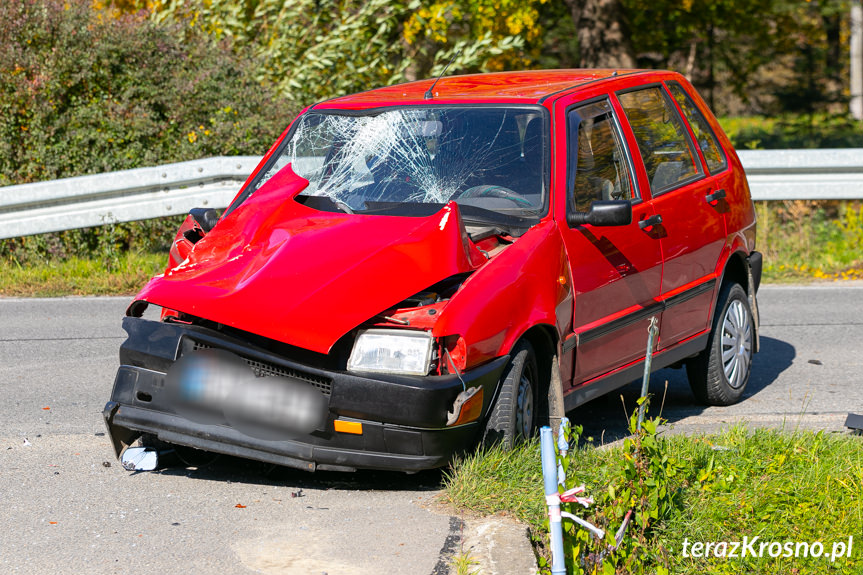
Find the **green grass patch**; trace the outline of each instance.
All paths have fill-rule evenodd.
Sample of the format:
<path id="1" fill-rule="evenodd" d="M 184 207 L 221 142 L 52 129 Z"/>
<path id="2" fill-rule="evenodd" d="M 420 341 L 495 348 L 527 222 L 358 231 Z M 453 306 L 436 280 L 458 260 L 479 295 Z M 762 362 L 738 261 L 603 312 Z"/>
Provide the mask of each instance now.
<path id="1" fill-rule="evenodd" d="M 109 259 L 81 257 L 30 262 L 22 264 L 11 258 L 0 260 L 0 296 L 52 297 L 71 295 L 131 295 L 138 291 L 151 277 L 164 271 L 167 264 L 167 254 L 125 252 Z"/>
<path id="2" fill-rule="evenodd" d="M 661 502 L 654 519 L 648 514 L 646 529 L 630 528 L 628 535 L 650 553 L 642 554 L 637 563 L 618 562 L 617 572 L 664 572 L 691 574 L 755 573 L 762 574 L 858 574 L 863 572 L 863 438 L 819 432 L 752 429 L 740 426 L 714 435 L 656 437 L 655 451 L 642 447 L 654 461 L 640 468 L 635 482 L 647 490 L 629 503 L 642 501 L 647 508 Z M 453 506 L 481 514 L 508 513 L 529 525 L 538 543 L 539 556 L 549 558 L 543 543 L 548 539 L 538 442 L 533 441 L 509 452 L 494 449 L 470 455 L 456 462 L 447 477 L 445 496 Z M 571 503 L 570 511 L 614 532 L 619 524 L 622 485 L 633 485 L 630 444 L 608 448 L 580 447 L 569 453 L 569 484 L 585 484 L 598 503 L 588 511 Z M 829 557 L 835 543 L 846 543 L 854 537 L 851 558 L 771 557 L 769 547 L 758 557 L 701 557 L 683 557 L 683 542 L 687 541 L 690 556 L 693 542 L 737 542 L 759 537 L 755 550 L 763 543 L 820 543 Z M 566 535 L 569 548 L 585 544 L 572 533 Z M 598 567 L 597 573 L 615 573 L 607 567 Z M 609 498 L 609 486 L 616 486 L 619 491 Z M 668 489 L 668 493 L 653 493 L 654 487 Z"/>
<path id="3" fill-rule="evenodd" d="M 763 279 L 768 282 L 789 282 L 811 280 L 832 280 L 863 279 L 863 202 L 819 201 L 780 201 L 776 202 L 757 202 L 758 232 L 757 246 L 764 256 Z"/>

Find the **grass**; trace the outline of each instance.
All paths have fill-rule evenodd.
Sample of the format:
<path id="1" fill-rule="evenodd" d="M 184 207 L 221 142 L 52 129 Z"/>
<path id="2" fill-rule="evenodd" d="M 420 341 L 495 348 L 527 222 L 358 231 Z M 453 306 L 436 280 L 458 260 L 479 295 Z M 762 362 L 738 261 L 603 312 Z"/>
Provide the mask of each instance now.
<path id="1" fill-rule="evenodd" d="M 856 202 L 822 201 L 757 202 L 758 232 L 757 246 L 764 256 L 764 280 L 768 282 L 863 279 L 863 204 Z"/>
<path id="2" fill-rule="evenodd" d="M 665 549 L 673 574 L 702 574 L 753 573 L 764 574 L 860 574 L 863 570 L 863 438 L 803 431 L 753 430 L 738 426 L 716 435 L 676 436 L 661 439 L 662 453 L 682 465 L 674 510 L 650 529 L 649 546 Z M 528 524 L 537 541 L 548 541 L 538 444 L 533 441 L 508 453 L 497 449 L 469 455 L 457 462 L 447 476 L 445 497 L 457 508 L 483 514 L 505 512 Z M 683 542 L 741 541 L 743 537 L 760 537 L 760 542 L 821 542 L 829 555 L 833 544 L 854 537 L 853 556 L 831 562 L 824 558 L 772 558 L 766 550 L 763 557 L 729 558 L 683 558 Z M 576 484 L 585 483 L 589 494 L 600 494 L 614 481 L 624 455 L 623 445 L 604 449 L 584 447 L 571 451 L 570 475 L 577 474 Z M 575 511 L 589 519 L 590 512 Z"/>
<path id="3" fill-rule="evenodd" d="M 51 259 L 46 261 L 21 264 L 12 259 L 0 259 L 0 296 L 49 297 L 72 295 L 133 295 L 154 275 L 162 272 L 167 264 L 167 254 L 124 252 L 107 261 L 97 258 L 72 257 L 67 259 Z"/>
<path id="4" fill-rule="evenodd" d="M 478 563 L 469 552 L 464 552 L 455 556 L 452 562 L 452 566 L 455 571 L 455 575 L 481 575 L 478 570 L 474 569 L 478 564 Z"/>

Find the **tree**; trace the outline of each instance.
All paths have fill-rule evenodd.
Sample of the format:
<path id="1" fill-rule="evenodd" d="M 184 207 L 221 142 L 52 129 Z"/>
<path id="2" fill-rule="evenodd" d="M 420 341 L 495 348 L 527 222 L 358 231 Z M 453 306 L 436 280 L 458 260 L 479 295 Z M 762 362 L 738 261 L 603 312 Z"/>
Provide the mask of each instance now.
<path id="1" fill-rule="evenodd" d="M 576 29 L 579 46 L 580 62 L 582 67 L 617 68 L 633 68 L 637 66 L 625 16 L 622 0 L 565 0 L 571 12 L 573 22 Z"/>
<path id="2" fill-rule="evenodd" d="M 202 29 L 218 38 L 229 37 L 237 47 L 249 47 L 263 61 L 257 76 L 263 81 L 274 84 L 281 93 L 296 103 L 309 103 L 352 92 L 438 74 L 452 60 L 449 73 L 496 70 L 523 66 L 530 60 L 524 46 L 540 37 L 537 6 L 547 0 L 445 0 L 429 3 L 418 0 L 239 0 L 232 2 L 211 2 L 204 0 L 146 0 L 151 2 L 155 21 L 181 21 L 190 29 Z"/>

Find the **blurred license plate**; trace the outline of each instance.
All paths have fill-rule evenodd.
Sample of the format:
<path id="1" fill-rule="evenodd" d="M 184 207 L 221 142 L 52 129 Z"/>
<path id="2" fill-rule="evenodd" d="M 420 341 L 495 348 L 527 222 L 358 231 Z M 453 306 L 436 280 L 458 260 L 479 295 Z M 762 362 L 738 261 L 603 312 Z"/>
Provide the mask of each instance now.
<path id="1" fill-rule="evenodd" d="M 206 424 L 226 423 L 248 435 L 264 439 L 279 440 L 325 428 L 328 409 L 327 398 L 313 386 L 303 381 L 281 376 L 257 377 L 241 358 L 225 350 L 207 349 L 184 355 L 170 369 L 167 376 L 167 385 L 173 394 L 173 399 L 178 413 L 194 421 Z"/>

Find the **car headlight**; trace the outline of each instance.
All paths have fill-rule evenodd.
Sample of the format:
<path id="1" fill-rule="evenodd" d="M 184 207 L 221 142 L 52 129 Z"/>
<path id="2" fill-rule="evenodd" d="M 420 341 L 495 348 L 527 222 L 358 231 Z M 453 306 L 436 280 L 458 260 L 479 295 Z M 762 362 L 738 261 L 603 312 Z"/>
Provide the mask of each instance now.
<path id="1" fill-rule="evenodd" d="M 369 329 L 359 333 L 355 341 L 347 366 L 348 370 L 352 371 L 420 375 L 426 375 L 429 370 L 433 346 L 433 339 L 430 333 L 423 331 L 380 329 Z"/>

